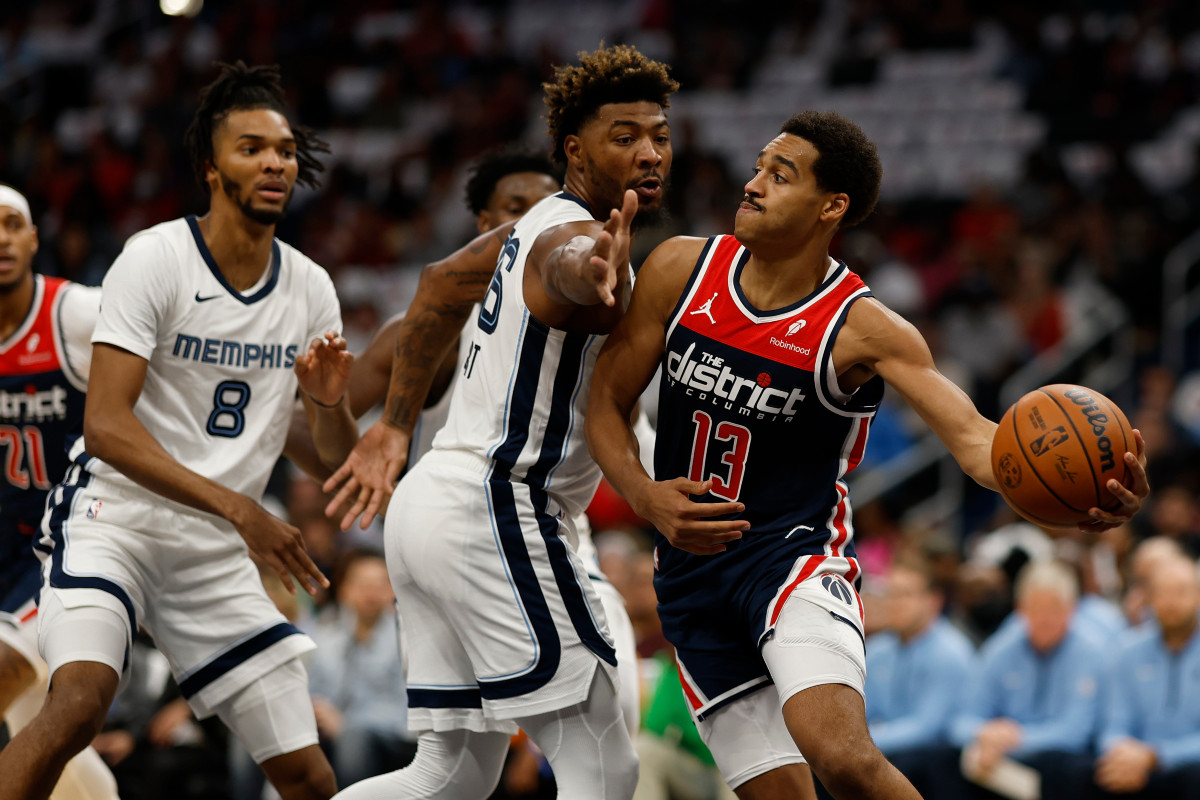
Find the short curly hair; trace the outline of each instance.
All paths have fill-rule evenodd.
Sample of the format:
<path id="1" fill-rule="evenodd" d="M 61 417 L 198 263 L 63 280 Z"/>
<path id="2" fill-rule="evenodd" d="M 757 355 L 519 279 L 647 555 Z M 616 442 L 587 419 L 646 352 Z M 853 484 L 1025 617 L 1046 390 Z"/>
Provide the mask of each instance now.
<path id="1" fill-rule="evenodd" d="M 579 52 L 580 65 L 563 65 L 556 67 L 552 81 L 544 83 L 544 101 L 547 107 L 548 132 L 554 143 L 553 158 L 557 163 L 566 163 L 564 144 L 567 136 L 575 134 L 604 105 L 614 103 L 647 102 L 656 103 L 665 109 L 670 106 L 670 95 L 679 89 L 679 84 L 669 77 L 667 65 L 650 59 L 631 45 L 618 45 L 602 47 L 590 53 Z"/>
<path id="2" fill-rule="evenodd" d="M 782 126 L 781 133 L 796 135 L 814 144 L 818 154 L 812 166 L 813 173 L 819 187 L 824 191 L 846 194 L 849 198 L 849 207 L 840 226 L 846 228 L 859 224 L 871 214 L 877 202 L 882 178 L 882 166 L 875 146 L 857 124 L 835 112 L 818 112 L 809 110 L 792 116 Z"/>
<path id="3" fill-rule="evenodd" d="M 512 174 L 530 172 L 548 175 L 557 182 L 562 180 L 561 172 L 544 153 L 521 149 L 506 148 L 489 153 L 478 161 L 472 170 L 466 186 L 466 197 L 468 206 L 473 214 L 478 214 L 485 210 L 496 187 L 501 180 Z"/>
<path id="4" fill-rule="evenodd" d="M 185 143 L 197 181 L 207 190 L 205 175 L 207 164 L 213 160 L 213 136 L 222 121 L 233 111 L 261 109 L 273 110 L 287 117 L 280 71 L 277 65 L 248 66 L 239 59 L 235 64 L 219 63 L 220 75 L 201 91 L 199 106 L 185 134 Z M 324 171 L 324 166 L 316 154 L 330 152 L 328 144 L 322 140 L 309 128 L 289 123 L 295 139 L 298 167 L 297 184 L 316 188 L 320 184 L 317 174 Z"/>

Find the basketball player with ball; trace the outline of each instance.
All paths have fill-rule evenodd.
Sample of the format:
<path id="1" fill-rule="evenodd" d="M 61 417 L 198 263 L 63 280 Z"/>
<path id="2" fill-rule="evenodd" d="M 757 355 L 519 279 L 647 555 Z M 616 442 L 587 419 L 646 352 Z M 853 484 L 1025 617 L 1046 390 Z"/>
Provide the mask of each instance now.
<path id="1" fill-rule="evenodd" d="M 684 690 L 700 730 L 727 782 L 742 799 L 813 796 L 805 761 L 835 798 L 918 798 L 916 790 L 880 753 L 869 737 L 862 694 L 865 674 L 862 608 L 850 500 L 844 476 L 858 464 L 885 382 L 891 385 L 943 441 L 966 473 L 986 488 L 999 489 L 990 458 L 998 426 L 980 415 L 968 396 L 938 371 L 925 341 L 912 325 L 875 299 L 861 279 L 827 253 L 834 234 L 867 218 L 877 200 L 882 171 L 875 147 L 857 125 L 835 113 L 804 112 L 789 119 L 760 153 L 735 218 L 734 236 L 676 237 L 657 247 L 640 270 L 629 309 L 598 356 L 586 423 L 589 448 L 611 482 L 657 530 L 655 584 L 664 632 L 675 647 Z M 1115 407 L 1104 406 L 1097 394 L 1076 387 L 1096 403 L 1062 393 L 1067 409 L 1056 416 L 1038 400 L 1047 433 L 1074 420 L 1081 433 L 1053 448 L 1073 458 L 1083 458 L 1081 419 L 1104 425 L 1113 463 L 1126 471 L 1101 484 L 1106 494 L 1072 518 L 1091 531 L 1126 523 L 1148 495 L 1143 439 L 1135 430 L 1118 436 Z M 654 481 L 641 465 L 629 413 L 660 362 L 663 370 Z"/>

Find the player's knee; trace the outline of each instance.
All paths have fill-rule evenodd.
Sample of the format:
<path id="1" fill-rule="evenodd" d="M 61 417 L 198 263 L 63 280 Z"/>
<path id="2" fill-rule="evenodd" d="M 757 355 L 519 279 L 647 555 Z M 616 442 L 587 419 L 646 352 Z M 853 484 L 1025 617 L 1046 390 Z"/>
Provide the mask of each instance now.
<path id="1" fill-rule="evenodd" d="M 336 778 L 331 767 L 324 758 L 314 758 L 305 760 L 294 769 L 282 773 L 278 771 L 271 775 L 271 782 L 283 800 L 329 800 L 337 791 Z"/>
<path id="2" fill-rule="evenodd" d="M 857 788 L 877 786 L 879 773 L 887 768 L 886 759 L 874 745 L 868 742 L 865 747 L 861 745 L 844 749 L 829 747 L 820 747 L 811 755 L 806 751 L 805 756 L 813 770 L 824 785 L 836 794 L 843 793 L 852 793 Z"/>

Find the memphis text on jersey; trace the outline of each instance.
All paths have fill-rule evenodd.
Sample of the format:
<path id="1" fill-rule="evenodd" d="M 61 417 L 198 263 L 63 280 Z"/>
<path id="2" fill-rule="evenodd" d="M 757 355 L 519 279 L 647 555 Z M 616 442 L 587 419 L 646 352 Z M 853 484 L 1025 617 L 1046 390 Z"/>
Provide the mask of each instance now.
<path id="1" fill-rule="evenodd" d="M 686 388 L 685 395 L 727 410 L 736 410 L 737 414 L 759 420 L 791 422 L 805 396 L 801 389 L 793 388 L 788 392 L 771 386 L 772 377 L 764 371 L 753 379 L 735 374 L 722 358 L 703 351 L 695 355 L 696 343 L 692 342 L 682 354 L 672 350 L 667 352 L 665 373 L 672 386 L 681 382 Z"/>
<path id="2" fill-rule="evenodd" d="M 202 338 L 177 333 L 172 355 L 184 359 L 225 366 L 271 368 L 293 368 L 299 347 L 295 344 L 287 345 L 276 343 L 255 344 L 220 339 Z"/>

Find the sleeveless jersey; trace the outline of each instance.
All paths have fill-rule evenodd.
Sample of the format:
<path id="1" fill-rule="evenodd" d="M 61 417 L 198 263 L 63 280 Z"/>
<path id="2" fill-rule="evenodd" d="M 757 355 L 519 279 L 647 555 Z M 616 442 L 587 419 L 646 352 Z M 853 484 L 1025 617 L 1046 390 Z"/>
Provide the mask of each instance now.
<path id="1" fill-rule="evenodd" d="M 102 308 L 92 341 L 114 345 L 148 360 L 145 384 L 133 411 L 154 438 L 183 466 L 258 501 L 282 449 L 297 394 L 294 360 L 327 330 L 341 330 L 340 312 L 332 281 L 324 270 L 294 248 L 275 240 L 270 263 L 260 283 L 243 294 L 228 284 L 206 246 L 194 216 L 163 223 L 132 236 L 106 276 Z M 112 466 L 94 458 L 84 461 L 89 472 L 128 490 L 145 494 L 148 503 L 171 503 L 130 480 Z"/>
<path id="2" fill-rule="evenodd" d="M 523 299 L 523 277 L 529 251 L 542 231 L 567 223 L 594 219 L 583 200 L 564 192 L 542 199 L 517 222 L 502 251 L 455 386 L 448 421 L 432 443 L 435 450 L 467 450 L 492 461 L 492 479 L 520 481 L 552 494 L 570 517 L 582 512 L 598 487 L 600 472 L 587 450 L 582 422 L 596 356 L 607 336 L 554 330 L 532 316 Z"/>
<path id="3" fill-rule="evenodd" d="M 698 498 L 701 502 L 742 501 L 750 529 L 717 556 L 695 556 L 674 548 L 658 533 L 656 583 L 665 617 L 673 613 L 669 599 L 745 583 L 744 609 L 756 618 L 764 605 L 761 592 L 772 593 L 818 572 L 838 572 L 853 582 L 860 576 L 854 553 L 850 503 L 844 478 L 862 458 L 870 421 L 883 394 L 883 381 L 875 377 L 849 397 L 839 389 L 831 357 L 834 342 L 853 301 L 871 294 L 859 277 L 832 258 L 828 274 L 814 293 L 789 307 L 765 312 L 754 308 L 741 290 L 739 279 L 750 253 L 732 235 L 710 238 L 668 323 L 662 373 L 654 470 L 658 480 L 679 476 L 714 481 L 710 494 Z"/>
<path id="4" fill-rule="evenodd" d="M 95 319 L 99 291 L 52 277 L 35 275 L 32 305 L 21 325 L 0 347 L 0 439 L 4 478 L 0 485 L 0 564 L 6 568 L 19 563 L 38 565 L 31 546 L 44 510 L 46 493 L 62 479 L 69 464 L 66 449 L 81 435 L 90 345 L 90 327 Z"/>

